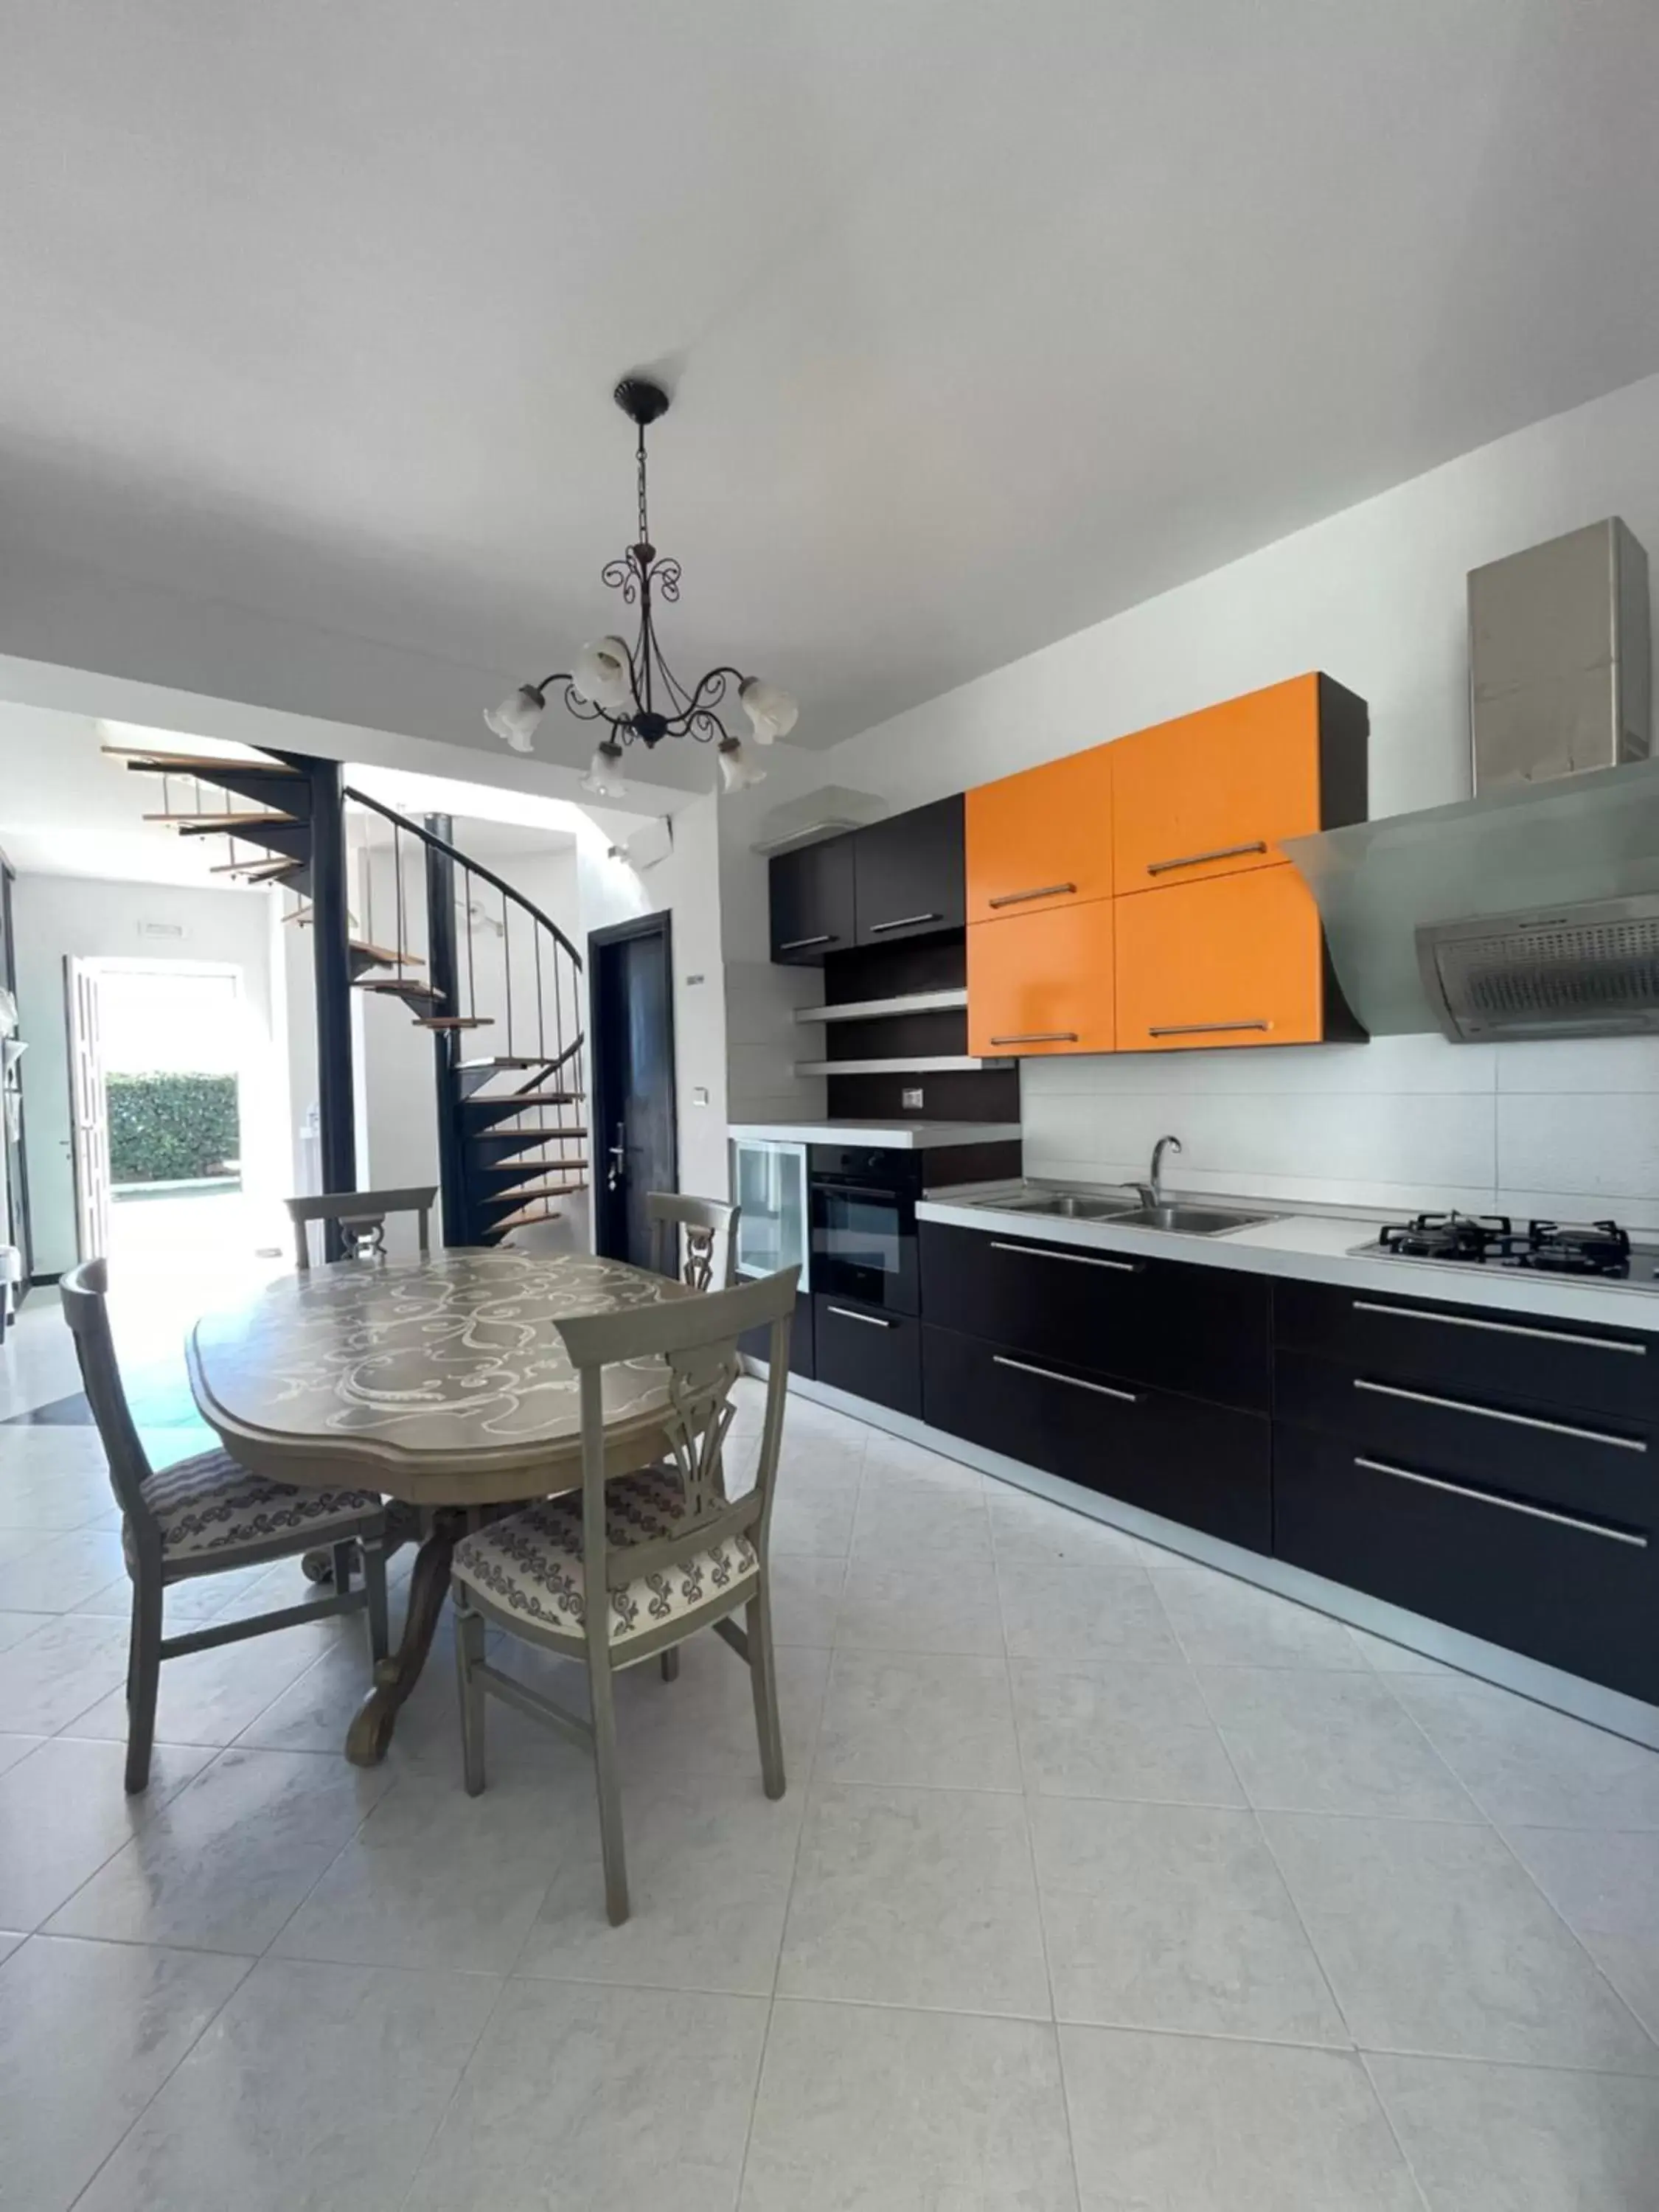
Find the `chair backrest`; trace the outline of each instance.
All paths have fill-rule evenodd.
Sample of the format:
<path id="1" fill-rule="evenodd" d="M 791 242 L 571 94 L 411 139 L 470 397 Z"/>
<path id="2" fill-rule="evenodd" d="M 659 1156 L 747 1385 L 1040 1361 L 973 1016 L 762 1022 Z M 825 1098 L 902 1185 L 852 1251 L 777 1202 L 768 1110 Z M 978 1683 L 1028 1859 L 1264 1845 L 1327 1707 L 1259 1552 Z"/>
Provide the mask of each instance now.
<path id="1" fill-rule="evenodd" d="M 115 1352 L 107 1307 L 107 1262 L 102 1258 L 82 1264 L 64 1276 L 59 1287 L 64 1316 L 73 1334 L 84 1388 L 104 1447 L 116 1500 L 142 1538 L 154 1537 L 159 1552 L 159 1536 L 143 1486 L 152 1470 L 130 1411 Z"/>
<path id="2" fill-rule="evenodd" d="M 643 1576 L 661 1571 L 730 1536 L 748 1534 L 763 1555 L 769 1523 L 788 1379 L 788 1347 L 799 1268 L 794 1266 L 734 1288 L 555 1322 L 580 1385 L 585 1567 L 589 1587 L 613 1589 Z M 620 1362 L 636 1363 L 661 1358 L 669 1370 L 669 1401 L 662 1417 L 672 1465 L 684 1485 L 684 1510 L 668 1534 L 607 1556 L 605 1482 L 608 1456 L 603 1392 L 604 1370 Z M 753 1487 L 733 1502 L 726 1496 L 722 1451 L 733 1418 L 731 1390 L 743 1371 L 738 1340 L 747 1330 L 769 1328 L 768 1393 Z"/>
<path id="3" fill-rule="evenodd" d="M 290 1197 L 284 1201 L 295 1230 L 296 1268 L 303 1272 L 310 1269 L 309 1224 L 316 1221 L 337 1223 L 348 1258 L 376 1259 L 384 1257 L 384 1226 L 389 1214 L 413 1212 L 416 1215 L 419 1252 L 424 1256 L 429 1253 L 429 1213 L 437 1196 L 436 1186 Z"/>
<path id="4" fill-rule="evenodd" d="M 681 1194 L 653 1192 L 647 1194 L 647 1216 L 652 1226 L 653 1265 L 656 1273 L 680 1279 L 694 1289 L 731 1288 L 735 1282 L 736 1234 L 740 1209 L 735 1205 Z M 684 1267 L 681 1264 L 681 1232 L 684 1236 Z"/>

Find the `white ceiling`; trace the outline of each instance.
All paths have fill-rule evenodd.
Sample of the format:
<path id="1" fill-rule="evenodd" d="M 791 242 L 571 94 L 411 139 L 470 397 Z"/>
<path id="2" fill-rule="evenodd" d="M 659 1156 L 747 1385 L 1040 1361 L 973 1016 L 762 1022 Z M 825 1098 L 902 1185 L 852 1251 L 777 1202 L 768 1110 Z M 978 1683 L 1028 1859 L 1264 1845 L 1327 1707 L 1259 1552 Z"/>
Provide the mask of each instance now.
<path id="1" fill-rule="evenodd" d="M 700 6 L 540 0 L 162 0 L 97 12 L 1 0 L 0 466 L 14 529 L 74 536 L 131 576 L 476 668 L 478 705 L 617 620 L 598 568 L 634 534 L 628 429 L 607 396 L 619 371 L 659 363 L 678 393 L 654 441 L 653 535 L 685 564 L 684 597 L 664 624 L 682 675 L 730 656 L 801 695 L 800 743 L 822 745 L 1479 443 L 1659 368 L 1659 9 L 1653 0 L 703 0 Z M 542 750 L 579 758 L 585 733 L 550 730 Z"/>

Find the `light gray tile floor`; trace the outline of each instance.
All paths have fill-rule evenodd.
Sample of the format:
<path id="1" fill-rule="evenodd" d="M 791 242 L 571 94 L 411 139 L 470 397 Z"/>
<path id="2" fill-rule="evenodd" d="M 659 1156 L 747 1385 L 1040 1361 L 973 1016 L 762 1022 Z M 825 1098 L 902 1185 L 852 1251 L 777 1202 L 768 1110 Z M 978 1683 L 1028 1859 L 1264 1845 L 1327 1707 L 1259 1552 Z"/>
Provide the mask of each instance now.
<path id="1" fill-rule="evenodd" d="M 799 1401 L 790 1413 L 776 1530 L 778 1634 L 790 1790 L 780 1804 L 761 1793 L 745 1671 L 711 1638 L 688 1646 L 677 1684 L 636 1669 L 618 1696 L 635 1917 L 619 1931 L 605 1922 L 589 1769 L 580 1753 L 492 1703 L 486 1794 L 462 1792 L 447 1632 L 384 1768 L 360 1776 L 338 1754 L 366 1671 L 357 1623 L 317 1623 L 168 1669 L 152 1790 L 121 1793 L 125 1585 L 90 1588 L 112 1555 L 108 1492 L 83 1430 L 1 1425 L 0 1805 L 0 2195 L 9 2211 L 604 2212 L 655 2201 L 716 2212 L 1656 2212 L 1659 2198 L 1659 1758 Z M 292 1567 L 223 1585 L 225 1614 L 303 1598 Z M 501 1656 L 528 1680 L 569 1671 L 521 1650 Z"/>

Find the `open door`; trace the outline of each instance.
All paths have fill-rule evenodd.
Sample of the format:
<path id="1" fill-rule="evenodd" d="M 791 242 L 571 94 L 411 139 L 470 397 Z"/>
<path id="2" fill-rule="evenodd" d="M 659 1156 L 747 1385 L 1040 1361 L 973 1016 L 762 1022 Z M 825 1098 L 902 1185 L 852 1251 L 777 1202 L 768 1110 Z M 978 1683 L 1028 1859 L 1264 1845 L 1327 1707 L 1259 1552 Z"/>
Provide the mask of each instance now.
<path id="1" fill-rule="evenodd" d="M 82 1262 L 107 1255 L 111 1224 L 111 1176 L 108 1122 L 100 1039 L 99 974 L 96 963 L 70 957 L 65 961 L 72 1126 L 71 1145 L 76 1205 L 78 1258 Z"/>
<path id="2" fill-rule="evenodd" d="M 653 1232 L 646 1206 L 649 1194 L 678 1188 L 675 1061 L 672 1015 L 671 919 L 659 912 L 591 933 L 588 939 L 593 1076 L 592 1130 L 594 1249 L 598 1254 L 648 1268 L 653 1263 Z"/>

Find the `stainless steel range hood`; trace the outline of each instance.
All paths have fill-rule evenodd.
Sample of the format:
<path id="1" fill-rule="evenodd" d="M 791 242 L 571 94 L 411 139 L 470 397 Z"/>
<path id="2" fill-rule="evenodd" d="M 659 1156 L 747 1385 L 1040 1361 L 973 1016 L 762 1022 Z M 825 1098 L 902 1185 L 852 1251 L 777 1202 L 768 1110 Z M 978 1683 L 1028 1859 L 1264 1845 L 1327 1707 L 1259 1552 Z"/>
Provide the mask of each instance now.
<path id="1" fill-rule="evenodd" d="M 1659 1032 L 1659 764 L 1650 760 L 1650 673 L 1646 555 L 1620 520 L 1611 518 L 1473 571 L 1468 579 L 1472 761 L 1476 796 L 1469 801 L 1289 842 L 1285 847 L 1318 898 L 1338 978 L 1356 1016 L 1374 1036 L 1438 1029 L 1456 1042 Z"/>
<path id="2" fill-rule="evenodd" d="M 1659 762 L 1644 761 L 1536 784 L 1521 784 L 1449 805 L 1286 842 L 1284 850 L 1309 882 L 1321 908 L 1337 977 L 1358 1020 L 1375 1036 L 1439 1030 L 1459 1041 L 1622 1034 L 1659 1030 Z"/>

